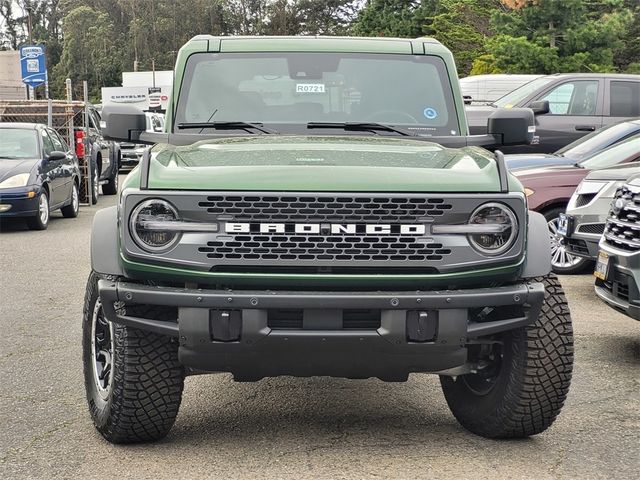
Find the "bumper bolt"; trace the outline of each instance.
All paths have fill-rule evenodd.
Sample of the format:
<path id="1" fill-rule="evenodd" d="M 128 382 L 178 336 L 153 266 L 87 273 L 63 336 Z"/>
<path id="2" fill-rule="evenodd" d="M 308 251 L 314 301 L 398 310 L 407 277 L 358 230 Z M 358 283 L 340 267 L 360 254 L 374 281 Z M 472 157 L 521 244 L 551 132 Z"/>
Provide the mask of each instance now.
<path id="1" fill-rule="evenodd" d="M 200 296 L 196 298 L 197 302 L 202 302 L 202 296 L 201 298 Z"/>
<path id="2" fill-rule="evenodd" d="M 416 298 L 416 303 L 418 303 L 418 304 L 422 302 L 422 299 L 418 298 L 417 300 Z"/>
<path id="3" fill-rule="evenodd" d="M 257 298 L 251 298 L 250 300 L 250 304 L 253 306 L 259 305 L 257 304 L 259 303 Z"/>
<path id="4" fill-rule="evenodd" d="M 446 303 L 451 303 L 451 298 L 449 297 L 447 298 L 446 299 Z"/>
<path id="5" fill-rule="evenodd" d="M 394 306 L 394 307 L 399 305 L 399 300 L 396 298 L 392 298 L 390 302 L 391 305 Z"/>
<path id="6" fill-rule="evenodd" d="M 228 297 L 227 300 L 228 303 L 230 303 L 234 300 L 230 297 Z"/>
<path id="7" fill-rule="evenodd" d="M 520 296 L 518 295 L 514 295 L 513 299 L 514 299 L 515 302 L 519 302 L 520 300 Z"/>
<path id="8" fill-rule="evenodd" d="M 128 300 L 132 300 L 133 296 L 130 292 L 126 292 L 125 295 L 125 299 Z"/>

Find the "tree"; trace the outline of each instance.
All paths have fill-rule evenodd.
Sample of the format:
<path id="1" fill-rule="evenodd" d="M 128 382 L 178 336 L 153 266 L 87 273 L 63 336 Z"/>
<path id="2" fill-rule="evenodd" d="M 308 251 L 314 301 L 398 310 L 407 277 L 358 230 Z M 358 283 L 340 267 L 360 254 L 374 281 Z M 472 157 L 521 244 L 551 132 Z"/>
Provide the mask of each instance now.
<path id="1" fill-rule="evenodd" d="M 413 0 L 368 0 L 366 4 L 357 17 L 353 26 L 353 31 L 356 35 L 367 36 L 382 36 L 415 38 L 423 34 L 423 30 L 428 17 L 433 15 L 438 0 L 427 0 L 423 1 Z"/>

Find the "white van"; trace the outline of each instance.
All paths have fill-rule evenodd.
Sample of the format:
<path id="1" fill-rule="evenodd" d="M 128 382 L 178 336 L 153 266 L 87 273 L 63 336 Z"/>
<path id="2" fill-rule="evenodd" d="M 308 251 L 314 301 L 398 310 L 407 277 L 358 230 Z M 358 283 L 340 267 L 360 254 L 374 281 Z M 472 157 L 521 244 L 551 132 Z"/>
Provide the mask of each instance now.
<path id="1" fill-rule="evenodd" d="M 485 75 L 476 75 L 467 77 L 460 79 L 460 85 L 462 93 L 465 99 L 465 104 L 478 105 L 491 103 L 521 86 L 543 75 L 521 74 L 487 74 Z"/>

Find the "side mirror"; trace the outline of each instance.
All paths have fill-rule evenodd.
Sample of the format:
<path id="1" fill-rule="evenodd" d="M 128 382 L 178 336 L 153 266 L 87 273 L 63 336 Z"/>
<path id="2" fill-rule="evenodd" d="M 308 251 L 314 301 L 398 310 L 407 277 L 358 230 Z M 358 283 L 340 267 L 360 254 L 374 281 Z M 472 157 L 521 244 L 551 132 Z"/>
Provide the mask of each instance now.
<path id="1" fill-rule="evenodd" d="M 66 159 L 66 153 L 61 151 L 52 151 L 46 158 L 47 161 L 58 161 Z"/>
<path id="2" fill-rule="evenodd" d="M 530 108 L 499 108 L 488 118 L 487 125 L 487 133 L 502 139 L 502 145 L 527 145 L 532 143 L 535 132 L 534 113 Z"/>
<path id="3" fill-rule="evenodd" d="M 146 118 L 143 111 L 131 105 L 105 105 L 102 111 L 102 118 L 105 125 L 102 133 L 105 139 L 121 142 L 136 142 L 139 138 L 141 133 L 146 130 Z"/>
<path id="4" fill-rule="evenodd" d="M 529 106 L 529 108 L 533 111 L 534 115 L 541 115 L 546 114 L 550 112 L 550 105 L 548 100 L 539 100 L 541 101 L 536 101 L 532 102 Z"/>

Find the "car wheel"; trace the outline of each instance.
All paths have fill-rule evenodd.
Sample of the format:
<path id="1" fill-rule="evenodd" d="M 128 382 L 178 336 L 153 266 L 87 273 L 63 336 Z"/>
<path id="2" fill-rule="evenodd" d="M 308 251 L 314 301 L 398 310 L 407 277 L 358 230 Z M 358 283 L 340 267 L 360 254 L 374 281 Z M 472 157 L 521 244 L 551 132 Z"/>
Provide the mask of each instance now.
<path id="1" fill-rule="evenodd" d="M 540 313 L 535 322 L 527 326 L 483 339 L 484 343 L 470 346 L 469 351 L 477 365 L 477 372 L 453 377 L 441 376 L 441 383 L 446 400 L 453 414 L 463 427 L 476 434 L 489 438 L 521 438 L 540 433 L 551 425 L 562 408 L 570 386 L 573 362 L 573 339 L 571 319 L 565 296 L 557 278 L 553 275 L 532 279 L 545 284 L 545 299 Z"/>
<path id="2" fill-rule="evenodd" d="M 84 382 L 90 415 L 96 428 L 104 438 L 113 443 L 129 443 L 154 441 L 166 436 L 174 423 L 180 406 L 185 374 L 184 369 L 178 361 L 178 344 L 172 338 L 122 325 L 112 323 L 105 317 L 98 291 L 98 280 L 102 278 L 115 279 L 115 277 L 101 277 L 93 271 L 88 280 L 84 304 L 82 333 Z M 154 311 L 154 307 L 138 306 L 145 311 L 136 311 L 134 307 L 126 307 L 126 314 L 148 318 L 162 318 L 162 311 Z"/>
<path id="3" fill-rule="evenodd" d="M 544 213 L 544 215 L 548 223 L 549 232 L 551 243 L 551 251 L 552 255 L 551 262 L 552 270 L 558 274 L 575 274 L 582 273 L 587 267 L 591 265 L 591 260 L 571 254 L 564 242 L 564 238 L 558 234 L 557 228 L 560 214 L 566 210 L 562 208 L 555 208 Z"/>
<path id="4" fill-rule="evenodd" d="M 91 202 L 93 205 L 97 204 L 99 195 L 99 173 L 97 165 L 92 165 L 92 175 L 91 190 L 92 188 L 91 195 Z"/>
<path id="5" fill-rule="evenodd" d="M 119 170 L 115 169 L 113 176 L 109 179 L 107 183 L 102 186 L 102 190 L 103 194 L 108 195 L 113 195 L 117 194 L 118 190 L 118 171 Z"/>
<path id="6" fill-rule="evenodd" d="M 61 208 L 61 212 L 65 218 L 73 218 L 77 217 L 79 210 L 79 194 L 77 185 L 74 180 L 72 187 L 71 200 L 70 204 Z"/>
<path id="7" fill-rule="evenodd" d="M 43 189 L 38 198 L 38 211 L 36 215 L 31 217 L 27 218 L 27 224 L 29 229 L 34 230 L 43 230 L 47 229 L 50 217 L 49 202 L 49 198 L 47 192 Z"/>

